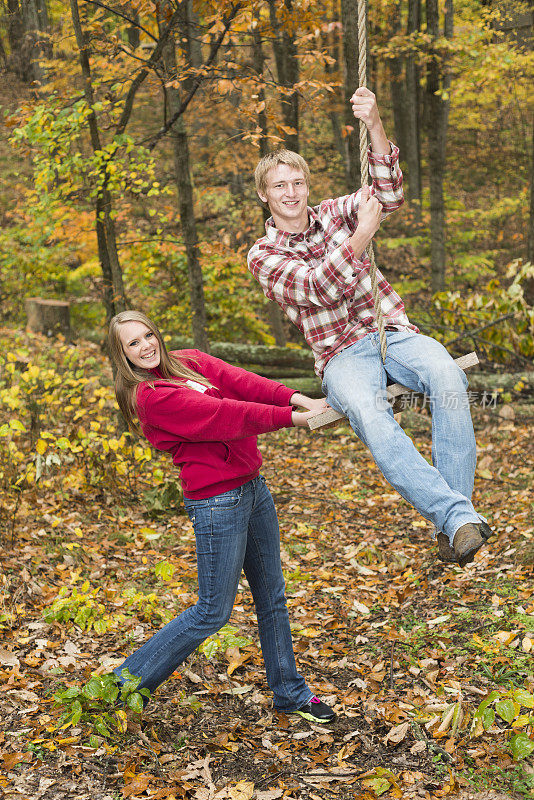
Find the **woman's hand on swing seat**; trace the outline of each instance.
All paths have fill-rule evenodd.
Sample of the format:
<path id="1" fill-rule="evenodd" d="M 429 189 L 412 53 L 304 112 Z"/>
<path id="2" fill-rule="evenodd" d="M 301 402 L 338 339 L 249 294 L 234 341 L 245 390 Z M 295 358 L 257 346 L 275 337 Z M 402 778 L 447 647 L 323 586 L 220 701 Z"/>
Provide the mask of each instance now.
<path id="1" fill-rule="evenodd" d="M 326 410 L 330 408 L 325 398 L 312 398 L 295 391 L 290 400 L 291 405 L 307 409 L 305 412 L 292 411 L 292 421 L 294 426 L 307 427 L 307 420 L 312 417 L 322 413 Z"/>
<path id="2" fill-rule="evenodd" d="M 322 413 L 329 407 L 327 406 L 325 408 L 310 410 L 303 412 L 292 412 L 292 420 L 293 426 L 300 427 L 308 427 L 308 419 L 309 419 Z"/>
<path id="3" fill-rule="evenodd" d="M 290 405 L 297 407 L 304 408 L 308 411 L 313 411 L 319 413 L 321 413 L 330 407 L 324 397 L 318 398 L 311 398 L 296 391 L 290 398 Z"/>

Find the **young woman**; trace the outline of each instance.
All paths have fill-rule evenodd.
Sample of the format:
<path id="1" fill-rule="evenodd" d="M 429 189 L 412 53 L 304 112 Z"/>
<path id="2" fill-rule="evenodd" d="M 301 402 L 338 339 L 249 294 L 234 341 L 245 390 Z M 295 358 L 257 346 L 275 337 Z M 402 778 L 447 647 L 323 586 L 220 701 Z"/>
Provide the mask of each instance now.
<path id="1" fill-rule="evenodd" d="M 242 568 L 246 576 L 253 596 L 268 684 L 274 695 L 274 708 L 287 713 L 294 712 L 314 722 L 330 722 L 336 717 L 332 709 L 317 698 L 296 670 L 280 558 L 278 521 L 272 497 L 259 471 L 262 461 L 257 445 L 256 435 L 286 427 L 306 425 L 307 418 L 325 409 L 325 400 L 314 400 L 277 383 L 233 366 L 197 350 L 167 351 L 161 334 L 153 322 L 140 312 L 124 311 L 112 318 L 109 331 L 110 351 L 116 368 L 115 389 L 119 406 L 130 428 L 146 437 L 155 448 L 169 452 L 180 471 L 185 507 L 195 529 L 199 592 L 198 601 L 156 633 L 114 671 L 119 678 L 123 668 L 142 678 L 139 688 L 154 690 L 208 637 L 218 631 L 230 618 Z M 293 406 L 304 407 L 306 412 L 295 411 Z"/>

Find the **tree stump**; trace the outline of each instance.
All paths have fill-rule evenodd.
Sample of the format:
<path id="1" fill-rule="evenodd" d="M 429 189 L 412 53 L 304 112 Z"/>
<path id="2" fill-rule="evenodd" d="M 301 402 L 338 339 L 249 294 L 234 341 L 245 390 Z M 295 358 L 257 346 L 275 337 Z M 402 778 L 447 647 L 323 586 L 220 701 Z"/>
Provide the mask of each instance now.
<path id="1" fill-rule="evenodd" d="M 27 325 L 30 330 L 50 336 L 60 333 L 69 339 L 71 334 L 70 323 L 70 303 L 63 301 L 37 298 L 26 298 L 25 304 L 27 319 Z"/>

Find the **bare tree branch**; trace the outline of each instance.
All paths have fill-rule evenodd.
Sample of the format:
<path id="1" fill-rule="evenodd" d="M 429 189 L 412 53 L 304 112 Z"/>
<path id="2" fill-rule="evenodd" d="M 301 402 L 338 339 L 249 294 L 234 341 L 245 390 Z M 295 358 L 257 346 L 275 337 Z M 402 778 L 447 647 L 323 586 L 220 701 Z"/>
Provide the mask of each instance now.
<path id="1" fill-rule="evenodd" d="M 152 140 L 148 149 L 151 151 L 173 126 L 178 119 L 185 111 L 191 101 L 202 83 L 202 77 L 197 75 L 193 82 L 193 86 L 188 94 L 181 103 L 180 108 L 157 133 Z M 203 67 L 209 67 L 214 59 L 234 18 L 241 7 L 241 1 L 233 6 L 223 22 L 223 29 L 216 41 L 212 43 L 209 55 Z"/>
<path id="2" fill-rule="evenodd" d="M 177 9 L 172 15 L 167 25 L 161 34 L 150 57 L 146 63 L 146 67 L 140 71 L 134 80 L 133 80 L 127 95 L 122 113 L 116 128 L 116 135 L 122 134 L 126 128 L 132 112 L 134 99 L 137 92 L 152 68 L 154 68 L 161 58 L 161 54 L 169 35 L 179 20 L 181 11 Z"/>
<path id="3" fill-rule="evenodd" d="M 113 8 L 99 0 L 84 0 L 85 4 L 93 5 L 102 8 L 123 19 L 133 27 L 135 27 L 142 31 L 150 38 L 157 43 L 157 38 L 150 31 L 143 27 L 140 23 L 114 8 Z"/>
<path id="4" fill-rule="evenodd" d="M 495 326 L 504 321 L 511 318 L 515 317 L 517 312 L 511 312 L 500 317 L 495 320 L 490 321 L 483 325 L 471 331 L 467 331 L 457 336 L 452 340 L 446 343 L 445 347 L 448 347 L 463 339 L 472 337 L 473 335 L 477 334 L 486 329 Z"/>

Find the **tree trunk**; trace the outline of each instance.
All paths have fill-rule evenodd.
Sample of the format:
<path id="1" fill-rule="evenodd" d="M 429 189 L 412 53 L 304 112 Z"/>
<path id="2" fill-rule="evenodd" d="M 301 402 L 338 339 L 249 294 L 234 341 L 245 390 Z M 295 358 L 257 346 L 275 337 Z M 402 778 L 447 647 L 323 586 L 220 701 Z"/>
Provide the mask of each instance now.
<path id="1" fill-rule="evenodd" d="M 45 72 L 39 60 L 44 54 L 43 37 L 43 33 L 47 34 L 41 27 L 43 19 L 42 7 L 40 7 L 39 0 L 21 0 L 22 17 L 25 34 L 25 41 L 24 48 L 26 51 L 26 59 L 28 66 L 28 76 L 29 80 L 41 83 L 45 81 Z"/>
<path id="2" fill-rule="evenodd" d="M 527 261 L 534 265 L 534 117 L 532 123 L 532 143 L 530 173 L 530 208 L 527 241 L 527 254 L 526 252 Z M 524 294 L 526 302 L 530 305 L 534 307 L 534 276 L 526 280 L 524 284 Z"/>
<path id="3" fill-rule="evenodd" d="M 406 127 L 406 140 L 405 144 L 406 150 L 404 156 L 407 165 L 408 179 L 408 201 L 413 204 L 416 221 L 421 222 L 422 181 L 421 176 L 419 108 L 420 104 L 420 73 L 414 55 L 409 54 L 406 59 L 406 113 L 405 117 Z M 420 0 L 408 0 L 408 11 L 407 34 L 409 35 L 420 30 Z"/>
<path id="4" fill-rule="evenodd" d="M 266 99 L 264 85 L 264 56 L 258 15 L 256 15 L 257 24 L 253 31 L 252 41 L 253 45 L 253 64 L 258 80 L 258 126 L 261 132 L 259 142 L 260 158 L 268 153 L 268 133 L 266 109 L 265 105 Z M 276 302 L 269 300 L 267 305 L 269 322 L 277 347 L 285 347 L 286 340 L 281 309 Z M 262 207 L 264 223 L 269 218 L 270 212 Z"/>
<path id="5" fill-rule="evenodd" d="M 284 25 L 283 34 L 283 41 L 286 66 L 285 71 L 288 87 L 293 87 L 299 82 L 299 64 L 297 56 L 297 49 L 294 30 L 289 31 Z M 297 91 L 293 91 L 288 100 L 287 107 L 286 123 L 296 132 L 288 136 L 287 140 L 287 145 L 289 149 L 299 152 L 299 95 Z M 288 12 L 292 13 L 292 0 L 285 0 L 285 5 Z"/>
<path id="6" fill-rule="evenodd" d="M 341 107 L 341 104 L 338 91 L 336 89 L 331 96 L 332 100 L 329 103 L 328 115 L 331 123 L 333 138 L 335 147 L 342 159 L 346 170 L 346 164 L 347 154 L 345 142 L 343 136 L 338 107 Z M 331 49 L 334 60 L 333 64 L 327 62 L 325 65 L 325 73 L 329 78 L 333 78 L 340 73 L 339 66 L 339 34 L 337 28 L 333 28 L 330 34 L 322 33 L 321 40 L 323 49 L 330 50 L 330 39 L 332 43 Z"/>
<path id="7" fill-rule="evenodd" d="M 529 223 L 527 245 L 527 260 L 534 264 L 534 119 L 533 117 L 532 130 L 532 146 L 531 155 L 530 178 L 530 206 Z"/>
<path id="8" fill-rule="evenodd" d="M 190 34 L 189 39 L 189 53 L 191 65 L 195 68 L 200 68 L 203 63 L 201 39 L 202 33 L 202 29 L 200 23 L 198 14 L 194 6 L 193 0 L 187 0 L 187 17 Z"/>
<path id="9" fill-rule="evenodd" d="M 254 70 L 256 74 L 258 82 L 257 97 L 258 95 L 258 127 L 260 131 L 259 145 L 260 157 L 266 155 L 268 151 L 268 132 L 266 108 L 266 101 L 264 77 L 264 56 L 262 44 L 261 32 L 259 26 L 259 18 L 257 14 L 255 16 L 256 25 L 253 30 L 252 39 L 252 57 Z"/>
<path id="10" fill-rule="evenodd" d="M 126 309 L 127 305 L 123 282 L 123 278 L 117 251 L 115 228 L 112 216 L 112 207 L 111 196 L 107 187 L 107 175 L 104 171 L 102 178 L 102 187 L 95 203 L 96 227 L 98 249 L 104 284 L 104 300 L 108 322 L 117 313 Z M 93 107 L 94 99 L 87 40 L 81 26 L 77 0 L 70 0 L 71 12 L 74 30 L 79 53 L 79 57 L 84 83 L 84 95 L 90 110 L 88 118 L 88 124 L 92 148 L 94 152 L 102 149 L 97 119 Z"/>
<path id="11" fill-rule="evenodd" d="M 37 13 L 39 24 L 39 31 L 40 31 L 46 34 L 42 39 L 42 43 L 41 44 L 43 51 L 47 58 L 51 58 L 53 51 L 51 40 L 49 36 L 50 27 L 50 23 L 47 0 L 36 0 Z"/>
<path id="12" fill-rule="evenodd" d="M 128 15 L 134 23 L 134 24 L 127 27 L 126 31 L 130 47 L 135 50 L 140 44 L 140 30 L 138 26 L 140 20 L 138 11 L 131 2 L 127 6 L 127 13 Z"/>
<path id="13" fill-rule="evenodd" d="M 7 0 L 7 31 L 8 39 L 12 56 L 19 52 L 24 34 L 21 9 L 18 0 Z"/>
<path id="14" fill-rule="evenodd" d="M 434 293 L 443 290 L 445 285 L 445 265 L 446 261 L 445 238 L 445 215 L 443 191 L 445 172 L 445 152 L 448 117 L 448 100 L 436 94 L 441 88 L 446 92 L 450 84 L 450 79 L 440 64 L 438 55 L 433 55 L 427 69 L 428 137 L 429 145 L 430 200 L 431 220 L 430 224 L 431 242 L 431 288 Z M 427 0 L 427 30 L 434 41 L 440 37 L 438 0 Z M 452 32 L 452 0 L 446 0 L 445 27 L 445 35 L 450 36 Z"/>
<path id="15" fill-rule="evenodd" d="M 184 118 L 180 115 L 171 129 L 175 175 L 179 203 L 181 227 L 186 249 L 189 289 L 192 318 L 192 329 L 194 346 L 209 353 L 209 344 L 206 330 L 207 322 L 204 295 L 202 270 L 200 265 L 192 183 L 191 179 L 188 136 Z M 171 32 L 161 54 L 167 81 L 175 79 L 177 74 L 175 34 Z M 169 87 L 167 91 L 168 110 L 171 116 L 178 112 L 181 104 L 180 93 L 177 88 Z M 188 37 L 187 18 L 181 20 L 181 37 L 186 59 L 188 59 Z"/>
<path id="16" fill-rule="evenodd" d="M 343 35 L 343 50 L 345 70 L 344 81 L 344 116 L 346 128 L 349 132 L 345 139 L 346 145 L 346 155 L 345 166 L 347 190 L 352 193 L 360 186 L 359 132 L 358 124 L 353 115 L 350 102 L 351 96 L 358 87 L 358 53 L 359 55 L 357 24 L 358 15 L 357 8 L 357 0 L 341 0 L 341 12 Z"/>
<path id="17" fill-rule="evenodd" d="M 44 71 L 39 62 L 39 58 L 46 54 L 50 54 L 50 49 L 48 33 L 48 15 L 45 0 L 7 0 L 8 22 L 7 26 L 8 38 L 10 45 L 10 56 L 8 60 L 8 68 L 15 72 L 21 80 L 27 83 L 38 82 L 43 82 L 45 75 Z"/>
<path id="18" fill-rule="evenodd" d="M 0 34 L 0 61 L 2 69 L 7 69 L 7 55 L 2 36 Z"/>
<path id="19" fill-rule="evenodd" d="M 404 158 L 406 151 L 406 97 L 405 86 L 403 78 L 404 66 L 404 59 L 399 56 L 389 60 L 390 66 L 390 85 L 391 99 L 393 111 L 396 142 L 400 149 L 401 157 Z M 400 32 L 401 25 L 401 0 L 397 0 L 395 4 L 395 10 L 391 32 L 393 37 Z"/>
<path id="20" fill-rule="evenodd" d="M 269 0 L 270 21 L 273 32 L 273 49 L 277 71 L 277 75 L 279 86 L 287 90 L 298 81 L 299 72 L 294 33 L 283 28 L 277 16 L 276 0 Z M 285 147 L 295 152 L 299 152 L 299 115 L 298 92 L 282 92 L 281 101 L 281 110 L 285 127 L 291 128 L 294 132 L 284 134 Z M 285 5 L 288 10 L 292 11 L 292 0 L 285 0 Z"/>

